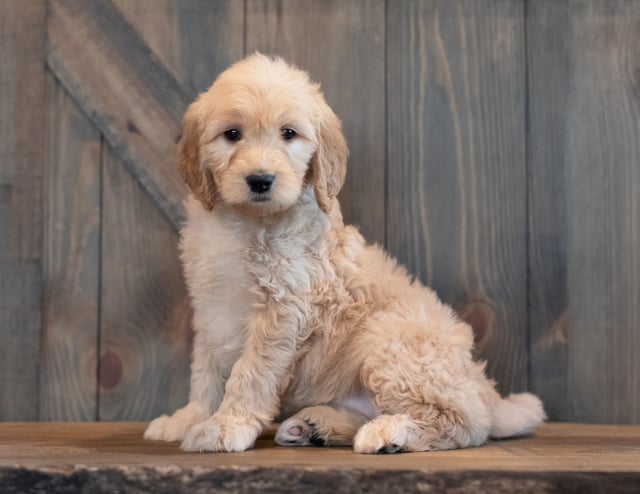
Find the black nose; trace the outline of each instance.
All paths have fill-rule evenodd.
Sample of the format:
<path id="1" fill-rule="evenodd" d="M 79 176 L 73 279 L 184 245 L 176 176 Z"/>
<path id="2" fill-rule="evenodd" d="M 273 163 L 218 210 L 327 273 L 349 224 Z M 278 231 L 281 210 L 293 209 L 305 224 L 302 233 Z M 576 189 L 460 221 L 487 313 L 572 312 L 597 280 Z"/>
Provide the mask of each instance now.
<path id="1" fill-rule="evenodd" d="M 251 191 L 257 193 L 263 193 L 269 191 L 275 179 L 275 175 L 268 175 L 250 175 L 246 177 L 246 181 Z"/>

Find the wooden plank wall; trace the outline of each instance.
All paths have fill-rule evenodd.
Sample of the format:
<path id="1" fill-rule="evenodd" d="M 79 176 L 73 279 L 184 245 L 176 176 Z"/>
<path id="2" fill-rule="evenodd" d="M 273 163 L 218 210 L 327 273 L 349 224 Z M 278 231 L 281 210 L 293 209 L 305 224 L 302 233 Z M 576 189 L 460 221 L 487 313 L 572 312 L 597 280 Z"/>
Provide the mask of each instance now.
<path id="1" fill-rule="evenodd" d="M 7 0 L 0 3 L 0 163 L 0 419 L 9 420 L 25 419 L 33 420 L 38 418 L 39 360 L 41 324 L 41 295 L 43 280 L 43 253 L 42 230 L 43 214 L 42 197 L 45 163 L 44 156 L 46 119 L 42 113 L 45 101 L 45 76 L 43 64 L 45 40 L 45 24 L 46 8 L 44 0 L 23 1 L 19 0 Z"/>
<path id="2" fill-rule="evenodd" d="M 524 96 L 524 18 L 521 3 L 508 1 L 443 2 L 408 1 L 397 4 L 387 15 L 388 40 L 387 49 L 387 85 L 395 89 L 388 92 L 388 245 L 391 252 L 404 261 L 472 324 L 476 332 L 477 355 L 489 360 L 489 373 L 499 378 L 499 387 L 503 392 L 527 387 L 527 326 L 526 193 Z"/>
<path id="3" fill-rule="evenodd" d="M 547 0 L 528 3 L 530 118 L 529 148 L 531 332 L 531 385 L 546 401 L 551 416 L 586 421 L 633 423 L 640 422 L 640 365 L 637 359 L 640 343 L 640 2 L 628 1 L 557 2 Z"/>
<path id="4" fill-rule="evenodd" d="M 640 3 L 631 0 L 209 0 L 8 0 L 0 3 L 0 336 L 0 420 L 143 420 L 179 407 L 186 399 L 191 338 L 190 309 L 176 250 L 184 189 L 174 170 L 173 155 L 184 109 L 228 64 L 255 50 L 281 56 L 309 70 L 342 120 L 351 151 L 350 170 L 341 198 L 346 219 L 359 225 L 368 240 L 381 243 L 458 310 L 476 331 L 476 355 L 489 360 L 488 370 L 503 392 L 530 389 L 542 395 L 551 419 L 602 422 L 640 422 L 640 193 Z"/>
<path id="5" fill-rule="evenodd" d="M 63 417 L 69 420 L 93 420 L 97 417 L 96 394 L 97 333 L 99 318 L 99 299 L 101 212 L 101 137 L 82 111 L 52 75 L 47 74 L 47 103 L 48 131 L 44 196 L 47 214 L 44 229 L 45 250 L 43 326 L 40 356 L 40 403 L 39 418 L 43 420 L 57 420 Z"/>

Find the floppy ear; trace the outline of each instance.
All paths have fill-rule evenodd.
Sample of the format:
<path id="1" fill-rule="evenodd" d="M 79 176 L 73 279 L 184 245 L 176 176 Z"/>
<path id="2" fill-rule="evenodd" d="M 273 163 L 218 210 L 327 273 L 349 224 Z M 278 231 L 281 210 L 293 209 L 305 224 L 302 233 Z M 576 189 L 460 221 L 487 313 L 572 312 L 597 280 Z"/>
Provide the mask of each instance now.
<path id="1" fill-rule="evenodd" d="M 200 162 L 199 149 L 199 142 L 201 133 L 197 118 L 194 114 L 193 105 L 191 105 L 184 116 L 184 129 L 177 148 L 177 168 L 183 180 L 191 190 L 192 194 L 202 203 L 207 210 L 211 210 L 214 205 L 215 189 L 215 185 L 211 171 L 202 167 Z"/>
<path id="2" fill-rule="evenodd" d="M 325 213 L 329 213 L 333 199 L 340 191 L 344 184 L 346 173 L 346 164 L 349 152 L 346 142 L 342 133 L 340 120 L 324 101 L 321 101 L 320 121 L 317 127 L 318 139 L 318 147 L 311 159 L 312 181 L 317 202 L 319 206 Z"/>

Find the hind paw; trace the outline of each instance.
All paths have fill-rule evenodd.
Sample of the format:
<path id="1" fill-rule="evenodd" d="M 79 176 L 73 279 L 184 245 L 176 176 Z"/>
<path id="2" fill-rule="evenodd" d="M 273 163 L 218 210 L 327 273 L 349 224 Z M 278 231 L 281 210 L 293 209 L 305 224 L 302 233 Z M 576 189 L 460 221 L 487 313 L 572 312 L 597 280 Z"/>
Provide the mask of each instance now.
<path id="1" fill-rule="evenodd" d="M 357 411 L 345 408 L 341 408 L 325 405 L 305 408 L 282 423 L 277 432 L 275 439 L 277 443 L 283 446 L 350 446 L 353 442 L 353 437 L 360 426 L 367 421 L 367 417 Z"/>

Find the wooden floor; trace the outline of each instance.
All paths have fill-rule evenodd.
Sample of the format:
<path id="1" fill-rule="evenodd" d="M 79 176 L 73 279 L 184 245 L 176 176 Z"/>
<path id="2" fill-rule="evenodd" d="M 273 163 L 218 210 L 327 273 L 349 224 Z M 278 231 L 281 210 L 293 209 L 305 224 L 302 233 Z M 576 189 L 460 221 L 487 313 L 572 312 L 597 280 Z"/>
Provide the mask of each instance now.
<path id="1" fill-rule="evenodd" d="M 602 426 L 554 423 L 543 426 L 534 435 L 524 438 L 492 442 L 480 448 L 451 451 L 389 455 L 357 455 L 347 448 L 284 448 L 275 446 L 271 434 L 263 435 L 254 450 L 234 454 L 188 453 L 180 451 L 177 443 L 148 442 L 142 439 L 144 423 L 0 423 L 0 492 L 67 492 L 74 489 L 89 493 L 108 485 L 121 492 L 290 492 L 304 489 L 306 493 L 333 490 L 340 492 L 442 492 L 454 488 L 461 492 L 495 492 L 516 490 L 526 492 L 640 492 L 640 426 Z"/>

